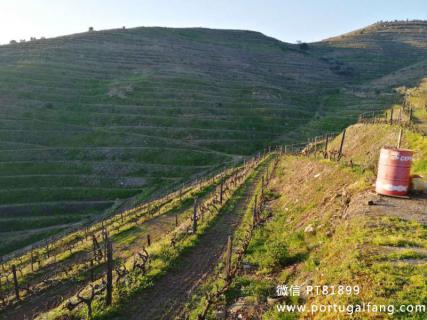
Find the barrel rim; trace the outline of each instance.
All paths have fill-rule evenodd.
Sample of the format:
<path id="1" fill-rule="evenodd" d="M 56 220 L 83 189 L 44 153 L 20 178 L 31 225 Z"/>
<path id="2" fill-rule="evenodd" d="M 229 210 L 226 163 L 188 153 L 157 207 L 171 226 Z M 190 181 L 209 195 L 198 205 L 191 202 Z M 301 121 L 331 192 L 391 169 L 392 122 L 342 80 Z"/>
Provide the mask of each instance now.
<path id="1" fill-rule="evenodd" d="M 384 146 L 380 149 L 382 150 L 386 150 L 402 152 L 409 152 L 414 153 L 414 151 L 410 149 L 403 148 L 399 148 L 392 146 Z"/>

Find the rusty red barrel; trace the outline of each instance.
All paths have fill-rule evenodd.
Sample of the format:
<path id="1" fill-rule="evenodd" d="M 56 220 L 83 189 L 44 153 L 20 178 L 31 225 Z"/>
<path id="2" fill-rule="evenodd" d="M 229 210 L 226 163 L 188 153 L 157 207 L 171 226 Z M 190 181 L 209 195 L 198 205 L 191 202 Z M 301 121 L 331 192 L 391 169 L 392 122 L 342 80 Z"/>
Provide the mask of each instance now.
<path id="1" fill-rule="evenodd" d="M 382 147 L 380 154 L 378 168 L 378 173 L 376 183 L 376 192 L 383 195 L 394 196 L 406 196 L 408 193 L 410 185 L 410 172 L 412 161 L 413 151 L 405 149 L 401 149 L 390 147 Z"/>

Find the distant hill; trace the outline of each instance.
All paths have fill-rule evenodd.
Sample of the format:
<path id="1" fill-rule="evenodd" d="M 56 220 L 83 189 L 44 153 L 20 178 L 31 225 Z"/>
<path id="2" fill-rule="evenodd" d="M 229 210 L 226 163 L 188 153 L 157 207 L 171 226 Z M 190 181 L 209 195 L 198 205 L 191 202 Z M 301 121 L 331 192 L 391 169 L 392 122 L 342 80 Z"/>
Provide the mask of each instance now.
<path id="1" fill-rule="evenodd" d="M 203 172 L 261 150 L 269 144 L 302 140 L 326 130 L 335 131 L 349 125 L 361 111 L 384 108 L 397 97 L 392 88 L 403 85 L 412 85 L 424 77 L 427 66 L 427 21 L 379 23 L 345 35 L 310 44 L 287 44 L 253 31 L 198 29 L 141 28 L 95 31 L 61 37 L 0 46 L 0 216 L 4 241 L 0 254 L 47 236 L 94 215 L 111 206 L 118 200 L 139 194 L 141 200 L 154 192 L 185 181 L 195 174 Z"/>

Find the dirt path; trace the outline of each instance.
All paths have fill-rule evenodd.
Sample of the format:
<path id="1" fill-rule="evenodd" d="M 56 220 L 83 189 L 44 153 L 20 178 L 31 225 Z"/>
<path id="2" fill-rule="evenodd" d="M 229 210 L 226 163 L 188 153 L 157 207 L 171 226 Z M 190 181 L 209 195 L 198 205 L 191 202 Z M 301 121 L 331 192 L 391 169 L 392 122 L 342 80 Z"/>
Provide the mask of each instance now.
<path id="1" fill-rule="evenodd" d="M 347 211 L 347 214 L 360 214 L 372 216 L 384 216 L 395 217 L 410 221 L 415 221 L 427 227 L 427 195 L 425 194 L 421 196 L 413 196 L 409 199 L 388 197 L 378 195 L 372 192 L 364 192 L 353 198 Z M 414 265 L 426 263 L 427 259 L 427 251 L 424 247 L 410 247 L 410 249 L 420 255 L 418 258 L 400 259 L 396 261 L 409 263 Z M 408 250 L 408 247 L 404 246 L 385 246 L 382 246 L 383 253 L 389 253 L 394 252 L 398 253 L 403 250 Z M 367 204 L 371 200 L 371 205 Z"/>
<path id="2" fill-rule="evenodd" d="M 251 197 L 255 187 L 255 182 L 261 175 L 265 165 L 261 165 L 255 176 L 251 177 L 236 194 L 237 204 L 234 208 L 221 212 L 215 222 L 200 238 L 197 245 L 181 258 L 179 264 L 165 275 L 150 288 L 134 299 L 120 310 L 121 315 L 113 319 L 130 319 L 139 320 L 172 319 L 179 314 L 183 306 L 193 291 L 201 282 L 205 278 L 213 271 L 225 247 L 229 235 L 231 235 L 239 224 L 247 204 Z"/>
<path id="3" fill-rule="evenodd" d="M 348 210 L 347 211 L 348 214 L 364 214 L 378 216 L 383 215 L 399 217 L 400 218 L 411 221 L 416 221 L 424 225 L 427 225 L 427 195 L 425 194 L 421 196 L 412 196 L 410 199 L 381 196 L 370 191 L 360 194 L 352 199 Z M 369 200 L 373 202 L 373 205 L 368 205 Z"/>

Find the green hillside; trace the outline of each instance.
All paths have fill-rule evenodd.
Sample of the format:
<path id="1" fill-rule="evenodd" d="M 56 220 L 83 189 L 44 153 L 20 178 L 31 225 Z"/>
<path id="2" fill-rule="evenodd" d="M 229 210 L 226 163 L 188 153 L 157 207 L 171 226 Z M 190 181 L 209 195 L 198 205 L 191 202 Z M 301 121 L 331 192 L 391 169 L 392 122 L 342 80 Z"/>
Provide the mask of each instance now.
<path id="1" fill-rule="evenodd" d="M 152 194 L 187 181 L 196 174 L 206 172 L 254 153 L 273 143 L 298 142 L 326 130 L 335 131 L 354 121 L 361 111 L 385 108 L 398 97 L 393 87 L 413 84 L 420 79 L 427 67 L 427 22 L 379 23 L 340 37 L 306 45 L 284 43 L 256 32 L 230 30 L 148 28 L 122 29 L 89 32 L 56 38 L 0 46 L 0 212 L 2 241 L 0 253 L 4 253 L 45 237 L 98 214 L 122 200 L 139 194 L 140 201 Z"/>

